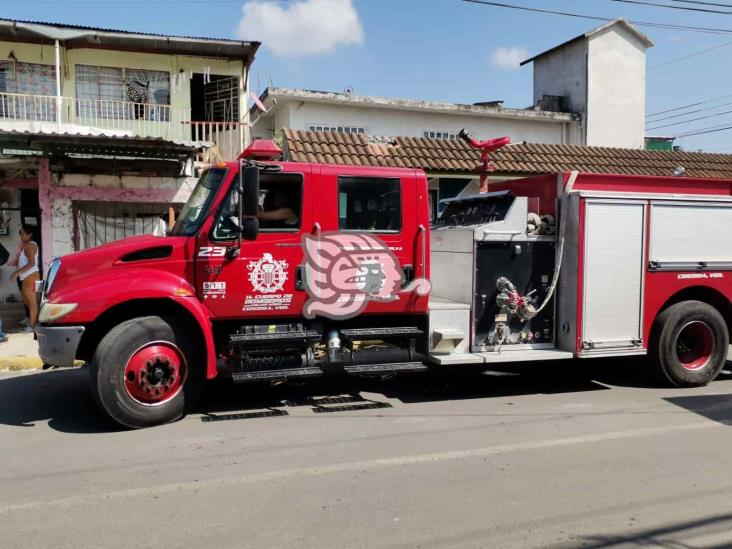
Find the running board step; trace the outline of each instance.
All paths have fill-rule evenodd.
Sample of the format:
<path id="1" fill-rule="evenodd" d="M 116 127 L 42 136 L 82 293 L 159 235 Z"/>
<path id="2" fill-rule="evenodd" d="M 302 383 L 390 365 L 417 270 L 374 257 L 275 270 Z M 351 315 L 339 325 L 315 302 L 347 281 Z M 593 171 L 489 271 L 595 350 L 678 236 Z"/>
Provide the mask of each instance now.
<path id="1" fill-rule="evenodd" d="M 425 371 L 429 368 L 421 362 L 404 362 L 402 363 L 365 364 L 361 365 L 348 365 L 344 366 L 344 371 L 349 374 L 376 374 L 402 372 L 412 372 Z"/>
<path id="2" fill-rule="evenodd" d="M 294 341 L 307 343 L 308 342 L 321 339 L 321 334 L 314 330 L 305 330 L 303 331 L 293 331 L 283 332 L 261 333 L 235 334 L 230 335 L 230 342 L 235 343 L 251 344 L 256 343 L 285 342 Z"/>
<path id="3" fill-rule="evenodd" d="M 232 377 L 234 382 L 245 382 L 265 380 L 275 380 L 295 378 L 301 378 L 316 377 L 324 375 L 322 369 L 315 367 L 309 367 L 307 368 L 298 368 L 274 370 L 266 370 L 243 372 L 233 372 Z"/>
<path id="4" fill-rule="evenodd" d="M 369 328 L 347 329 L 341 330 L 341 334 L 348 339 L 353 340 L 363 340 L 369 338 L 397 338 L 419 336 L 424 332 L 416 327 L 388 327 L 386 328 Z"/>

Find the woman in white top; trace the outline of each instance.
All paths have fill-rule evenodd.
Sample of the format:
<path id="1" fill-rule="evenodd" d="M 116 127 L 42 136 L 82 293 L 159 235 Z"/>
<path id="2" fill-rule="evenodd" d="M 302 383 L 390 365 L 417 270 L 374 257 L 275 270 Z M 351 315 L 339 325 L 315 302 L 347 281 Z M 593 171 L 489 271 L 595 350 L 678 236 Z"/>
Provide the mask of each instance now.
<path id="1" fill-rule="evenodd" d="M 17 276 L 21 281 L 21 293 L 24 304 L 28 307 L 30 314 L 30 322 L 25 331 L 32 331 L 37 322 L 38 314 L 38 304 L 35 289 L 35 282 L 40 281 L 40 272 L 38 264 L 38 246 L 33 240 L 35 228 L 27 225 L 23 225 L 20 231 L 22 250 L 18 260 L 18 269 L 11 274 L 10 280 L 14 280 Z"/>

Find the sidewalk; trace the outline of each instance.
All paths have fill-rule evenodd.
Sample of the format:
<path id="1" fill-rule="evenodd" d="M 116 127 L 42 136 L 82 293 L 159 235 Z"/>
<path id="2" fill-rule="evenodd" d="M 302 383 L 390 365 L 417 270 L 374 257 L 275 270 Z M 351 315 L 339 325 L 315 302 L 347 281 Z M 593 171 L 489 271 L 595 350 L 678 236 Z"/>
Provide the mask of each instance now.
<path id="1" fill-rule="evenodd" d="M 38 343 L 33 339 L 34 333 L 6 333 L 8 337 L 8 341 L 0 344 L 0 371 L 7 370 L 16 370 L 40 368 L 44 365 L 38 355 Z"/>
<path id="2" fill-rule="evenodd" d="M 38 356 L 38 343 L 34 339 L 34 333 L 21 333 L 23 327 L 18 323 L 24 316 L 22 305 L 18 303 L 0 303 L 0 318 L 2 318 L 2 329 L 8 337 L 8 341 L 0 344 L 0 371 L 9 370 L 18 370 L 40 368 L 44 365 Z"/>

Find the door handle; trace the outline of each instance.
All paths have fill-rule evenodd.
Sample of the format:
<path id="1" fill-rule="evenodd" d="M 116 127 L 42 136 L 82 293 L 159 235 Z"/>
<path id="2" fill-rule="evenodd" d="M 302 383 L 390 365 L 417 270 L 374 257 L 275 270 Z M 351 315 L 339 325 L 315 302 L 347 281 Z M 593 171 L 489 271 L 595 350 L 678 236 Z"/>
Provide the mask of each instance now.
<path id="1" fill-rule="evenodd" d="M 317 237 L 320 237 L 322 230 L 321 232 L 321 227 L 320 223 L 316 222 L 313 226 L 311 233 L 312 234 Z"/>
<path id="2" fill-rule="evenodd" d="M 296 268 L 296 276 L 295 287 L 297 291 L 305 291 L 304 272 L 305 267 L 302 265 L 298 265 Z"/>
<path id="3" fill-rule="evenodd" d="M 427 252 L 426 248 L 427 244 L 427 230 L 424 225 L 420 224 L 418 228 L 420 239 L 421 254 L 420 255 L 420 278 L 426 278 L 426 256 Z"/>

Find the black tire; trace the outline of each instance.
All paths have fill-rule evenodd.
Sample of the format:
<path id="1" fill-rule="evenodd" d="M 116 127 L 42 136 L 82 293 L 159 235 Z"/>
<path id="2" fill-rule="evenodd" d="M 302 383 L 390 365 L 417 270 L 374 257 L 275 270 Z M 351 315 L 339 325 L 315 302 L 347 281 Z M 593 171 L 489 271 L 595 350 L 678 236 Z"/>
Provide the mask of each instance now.
<path id="1" fill-rule="evenodd" d="M 661 380 L 678 387 L 697 387 L 704 386 L 715 379 L 724 365 L 727 357 L 729 341 L 729 334 L 726 322 L 718 310 L 706 303 L 698 301 L 683 301 L 667 308 L 658 317 L 655 323 L 649 349 L 650 358 L 653 366 Z"/>
<path id="2" fill-rule="evenodd" d="M 89 367 L 92 393 L 100 408 L 113 420 L 123 426 L 135 429 L 169 423 L 179 419 L 194 406 L 200 395 L 204 380 L 204 368 L 201 355 L 197 350 L 186 324 L 174 319 L 150 316 L 128 320 L 112 328 L 99 343 Z M 126 367 L 136 353 L 144 349 L 160 345 L 176 349 L 181 357 L 184 368 L 179 367 L 183 380 L 174 392 L 158 403 L 145 403 L 135 399 L 127 388 Z"/>

